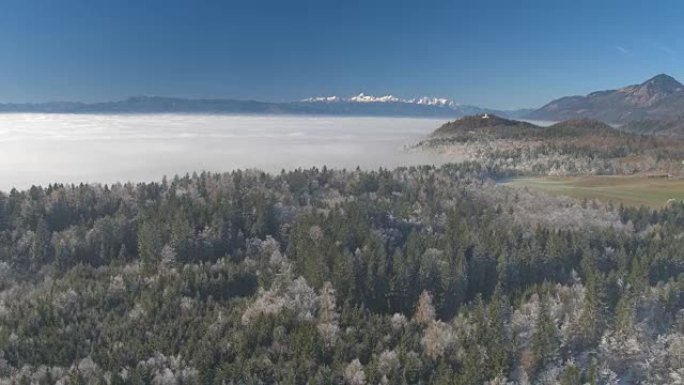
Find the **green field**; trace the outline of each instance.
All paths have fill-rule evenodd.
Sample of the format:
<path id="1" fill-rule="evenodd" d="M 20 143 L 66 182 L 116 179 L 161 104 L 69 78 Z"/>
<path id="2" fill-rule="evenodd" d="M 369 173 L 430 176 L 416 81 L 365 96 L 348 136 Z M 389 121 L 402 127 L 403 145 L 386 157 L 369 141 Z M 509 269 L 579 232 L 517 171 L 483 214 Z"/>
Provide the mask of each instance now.
<path id="1" fill-rule="evenodd" d="M 540 177 L 518 178 L 510 181 L 505 184 L 516 187 L 526 187 L 540 190 L 557 195 L 564 195 L 580 199 L 596 199 L 606 202 L 611 201 L 616 204 L 621 203 L 631 206 L 639 206 L 643 205 L 655 208 L 663 207 L 669 199 L 684 200 L 684 180 L 673 180 L 663 177 L 633 176 L 579 176 L 577 177 Z"/>

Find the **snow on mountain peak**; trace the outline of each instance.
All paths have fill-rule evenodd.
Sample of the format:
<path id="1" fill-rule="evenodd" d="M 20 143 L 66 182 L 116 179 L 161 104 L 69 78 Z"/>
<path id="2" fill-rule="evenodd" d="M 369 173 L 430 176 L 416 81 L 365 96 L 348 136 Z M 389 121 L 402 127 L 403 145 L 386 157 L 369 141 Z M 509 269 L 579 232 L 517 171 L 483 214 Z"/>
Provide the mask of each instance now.
<path id="1" fill-rule="evenodd" d="M 364 93 L 357 94 L 359 95 L 354 96 L 349 99 L 351 102 L 366 103 L 383 102 L 381 103 L 396 102 L 402 102 L 402 100 L 391 95 L 388 95 L 377 97 L 369 95 L 365 95 Z"/>
<path id="2" fill-rule="evenodd" d="M 391 95 L 377 96 L 367 95 L 363 92 L 349 98 L 343 98 L 336 96 L 313 97 L 301 100 L 302 102 L 317 103 L 333 103 L 340 102 L 363 103 L 402 103 L 454 108 L 459 105 L 451 100 L 445 98 L 427 97 L 427 96 L 409 99 L 401 99 Z"/>
<path id="3" fill-rule="evenodd" d="M 454 101 L 444 98 L 429 97 L 423 96 L 425 97 L 416 98 L 408 100 L 409 103 L 424 105 L 440 106 L 447 107 L 453 107 L 457 105 Z"/>
<path id="4" fill-rule="evenodd" d="M 337 96 L 326 96 L 322 97 L 312 97 L 300 100 L 303 102 L 318 103 L 333 103 L 343 101 L 343 99 Z"/>

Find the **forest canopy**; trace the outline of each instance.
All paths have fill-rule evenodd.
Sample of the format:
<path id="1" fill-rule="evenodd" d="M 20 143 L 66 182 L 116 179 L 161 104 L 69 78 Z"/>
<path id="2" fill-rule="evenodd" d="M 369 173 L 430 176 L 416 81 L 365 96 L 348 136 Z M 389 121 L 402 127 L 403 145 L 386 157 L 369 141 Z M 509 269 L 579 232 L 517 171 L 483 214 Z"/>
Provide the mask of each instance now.
<path id="1" fill-rule="evenodd" d="M 156 183 L 101 185 L 53 185 L 0 194 L 0 373 L 3 383 L 260 384 L 449 384 L 562 383 L 618 384 L 618 378 L 647 383 L 676 383 L 684 378 L 684 260 L 684 205 L 678 202 L 656 211 L 558 198 L 490 183 L 507 172 L 473 163 L 373 171 L 313 169 L 271 175 L 252 170 L 178 177 Z"/>

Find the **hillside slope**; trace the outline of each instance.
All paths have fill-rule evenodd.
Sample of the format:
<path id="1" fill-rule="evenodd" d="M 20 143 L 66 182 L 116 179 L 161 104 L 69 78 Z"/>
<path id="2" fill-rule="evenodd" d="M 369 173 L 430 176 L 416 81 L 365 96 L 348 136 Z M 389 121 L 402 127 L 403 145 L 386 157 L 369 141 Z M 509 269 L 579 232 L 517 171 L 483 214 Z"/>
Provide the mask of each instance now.
<path id="1" fill-rule="evenodd" d="M 594 92 L 584 96 L 573 96 L 565 97 L 555 100 L 526 116 L 530 119 L 551 120 L 557 121 L 580 118 L 591 118 L 611 123 L 624 123 L 637 120 L 670 118 L 680 115 L 684 109 L 684 86 L 671 76 L 660 74 L 640 84 L 627 86 L 619 89 Z"/>
<path id="2" fill-rule="evenodd" d="M 667 119 L 649 119 L 634 121 L 627 124 L 620 128 L 626 131 L 641 134 L 666 136 L 677 137 L 684 137 L 684 116 L 679 116 L 679 117 Z"/>

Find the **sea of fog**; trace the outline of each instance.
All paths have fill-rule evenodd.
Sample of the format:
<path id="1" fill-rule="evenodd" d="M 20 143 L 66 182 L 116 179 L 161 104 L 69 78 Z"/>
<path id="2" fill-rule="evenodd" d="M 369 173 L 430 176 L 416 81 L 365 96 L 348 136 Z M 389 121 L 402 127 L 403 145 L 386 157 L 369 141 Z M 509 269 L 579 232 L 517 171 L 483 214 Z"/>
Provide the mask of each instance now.
<path id="1" fill-rule="evenodd" d="M 268 116 L 184 115 L 80 115 L 58 114 L 0 114 L 0 190 L 7 191 L 13 187 L 22 188 L 56 182 L 63 183 L 95 182 L 99 183 L 159 181 L 162 177 L 196 171 L 224 172 L 236 169 L 255 168 L 274 173 L 283 169 L 319 167 L 374 169 L 380 167 L 443 163 L 448 160 L 436 154 L 403 151 L 403 146 L 417 141 L 445 122 L 441 119 Z"/>

